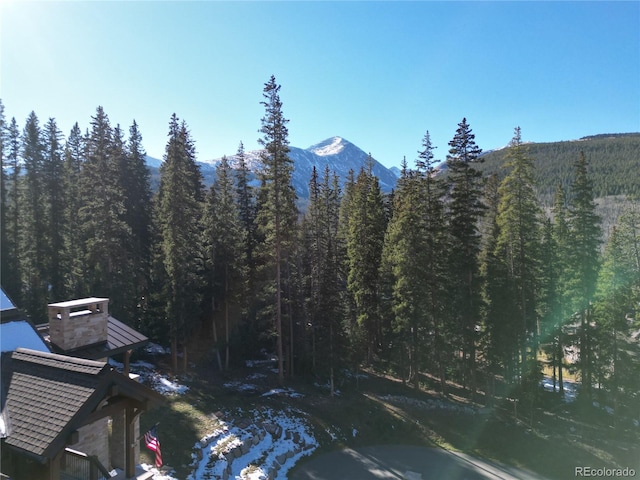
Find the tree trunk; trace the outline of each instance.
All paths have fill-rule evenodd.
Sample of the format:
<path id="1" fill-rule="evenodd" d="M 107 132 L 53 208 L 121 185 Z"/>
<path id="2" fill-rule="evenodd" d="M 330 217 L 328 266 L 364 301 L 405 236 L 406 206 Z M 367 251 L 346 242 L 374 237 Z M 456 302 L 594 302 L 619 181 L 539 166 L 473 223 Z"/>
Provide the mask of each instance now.
<path id="1" fill-rule="evenodd" d="M 176 374 L 178 369 L 178 361 L 177 350 L 178 344 L 177 339 L 174 335 L 171 340 L 171 368 L 173 373 Z"/>
<path id="2" fill-rule="evenodd" d="M 225 266 L 225 370 L 229 370 L 229 360 L 230 355 L 229 344 L 230 335 L 229 332 L 229 293 L 228 270 L 228 263 Z"/>
<path id="3" fill-rule="evenodd" d="M 185 374 L 188 373 L 188 354 L 187 356 L 188 350 L 186 341 L 182 344 L 183 349 L 182 368 L 182 370 Z"/>

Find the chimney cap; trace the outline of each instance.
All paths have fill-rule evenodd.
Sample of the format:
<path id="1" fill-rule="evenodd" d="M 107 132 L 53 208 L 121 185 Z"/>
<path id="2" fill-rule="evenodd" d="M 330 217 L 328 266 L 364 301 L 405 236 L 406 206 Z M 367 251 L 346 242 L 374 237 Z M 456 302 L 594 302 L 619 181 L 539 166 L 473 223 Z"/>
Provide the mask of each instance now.
<path id="1" fill-rule="evenodd" d="M 48 307 L 63 308 L 71 308 L 84 306 L 90 304 L 94 304 L 108 302 L 109 300 L 108 298 L 92 297 L 88 297 L 90 298 L 85 298 L 67 301 L 49 304 Z"/>

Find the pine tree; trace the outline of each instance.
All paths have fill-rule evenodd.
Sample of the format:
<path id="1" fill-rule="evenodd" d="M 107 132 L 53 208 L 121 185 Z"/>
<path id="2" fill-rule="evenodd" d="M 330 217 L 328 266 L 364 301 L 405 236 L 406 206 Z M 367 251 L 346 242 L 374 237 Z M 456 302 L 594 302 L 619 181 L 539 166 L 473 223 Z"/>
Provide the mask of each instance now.
<path id="1" fill-rule="evenodd" d="M 316 332 L 318 331 L 320 311 L 319 307 L 320 301 L 321 271 L 325 253 L 322 249 L 322 235 L 324 231 L 324 224 L 326 218 L 323 214 L 323 207 L 320 197 L 320 189 L 317 170 L 314 164 L 309 185 L 309 203 L 301 225 L 304 261 L 305 266 L 304 277 L 304 293 L 305 299 L 306 323 L 309 327 L 311 338 L 311 366 L 313 373 L 317 372 L 317 363 Z"/>
<path id="2" fill-rule="evenodd" d="M 279 92 L 281 86 L 276 84 L 275 76 L 271 76 L 270 80 L 265 84 L 263 91 L 265 114 L 261 121 L 262 126 L 260 132 L 264 135 L 258 141 L 264 148 L 261 154 L 262 169 L 261 176 L 261 194 L 265 201 L 258 206 L 257 221 L 260 234 L 264 236 L 264 243 L 262 247 L 263 261 L 266 273 L 264 291 L 266 304 L 272 301 L 276 307 L 263 309 L 263 314 L 271 319 L 275 325 L 276 351 L 278 358 L 279 384 L 284 383 L 284 338 L 283 319 L 289 319 L 289 373 L 293 374 L 293 342 L 292 319 L 288 302 L 292 292 L 285 288 L 290 265 L 293 260 L 292 250 L 297 218 L 296 195 L 291 182 L 293 163 L 289 156 L 287 120 L 283 115 Z"/>
<path id="3" fill-rule="evenodd" d="M 523 381 L 531 368 L 536 369 L 538 342 L 537 334 L 538 330 L 537 305 L 538 283 L 540 264 L 540 213 L 536 196 L 533 161 L 528 155 L 522 142 L 520 128 L 517 127 L 509 147 L 508 159 L 505 167 L 510 170 L 500 185 L 499 194 L 500 198 L 497 221 L 499 232 L 496 248 L 505 263 L 507 281 L 513 290 L 515 310 L 513 318 L 518 318 L 519 327 L 510 341 L 520 344 L 519 370 Z"/>
<path id="4" fill-rule="evenodd" d="M 580 323 L 580 364 L 582 391 L 587 398 L 591 398 L 592 376 L 591 320 L 591 303 L 594 296 L 599 266 L 599 249 L 601 241 L 600 219 L 595 212 L 592 183 L 588 176 L 588 163 L 583 153 L 575 163 L 576 175 L 572 188 L 572 200 L 570 206 L 568 222 L 570 230 L 571 246 L 569 253 L 569 267 L 572 275 L 570 288 L 572 292 L 574 311 L 578 312 Z"/>
<path id="5" fill-rule="evenodd" d="M 7 157 L 6 152 L 7 150 L 8 130 L 2 101 L 0 99 L 0 280 L 3 286 L 11 271 L 11 264 L 9 258 L 10 249 L 9 246 L 7 229 L 8 221 L 8 199 L 7 195 L 8 179 L 5 169 L 7 166 Z"/>
<path id="6" fill-rule="evenodd" d="M 25 174 L 19 181 L 21 188 L 19 228 L 20 269 L 22 273 L 24 298 L 22 303 L 35 322 L 45 321 L 46 306 L 48 302 L 47 253 L 46 225 L 45 220 L 46 202 L 43 177 L 44 147 L 41 130 L 38 119 L 35 113 L 31 112 L 27 120 L 23 133 L 22 152 Z"/>
<path id="7" fill-rule="evenodd" d="M 127 292 L 125 287 L 128 279 L 130 262 L 129 251 L 131 231 L 125 220 L 124 192 L 119 171 L 124 154 L 122 135 L 119 128 L 114 132 L 102 107 L 98 107 L 91 123 L 91 131 L 86 142 L 86 158 L 80 176 L 81 195 L 84 200 L 79 212 L 85 244 L 86 256 L 85 260 L 88 277 L 86 284 L 91 294 L 110 297 L 114 306 L 114 311 L 123 308 Z"/>
<path id="8" fill-rule="evenodd" d="M 429 363 L 439 375 L 443 395 L 446 391 L 445 334 L 441 320 L 443 307 L 442 298 L 447 285 L 443 271 L 443 238 L 444 232 L 442 195 L 443 191 L 440 182 L 434 174 L 433 148 L 428 131 L 422 142 L 423 150 L 419 151 L 415 171 L 409 170 L 403 161 L 402 176 L 394 193 L 393 215 L 387 229 L 383 259 L 392 275 L 394 326 L 399 340 L 405 343 L 409 370 L 406 378 L 417 387 L 419 371 Z"/>
<path id="9" fill-rule="evenodd" d="M 571 275 L 569 258 L 571 246 L 568 219 L 568 212 L 566 195 L 564 190 L 560 184 L 555 195 L 552 213 L 554 219 L 552 227 L 552 238 L 556 251 L 554 261 L 558 271 L 556 293 L 557 311 L 554 316 L 555 341 L 557 346 L 555 356 L 558 367 L 558 382 L 560 395 L 564 396 L 564 383 L 563 379 L 564 367 L 564 347 L 566 340 L 563 330 L 563 326 L 567 323 L 572 312 L 570 302 L 570 293 L 569 288 Z"/>
<path id="10" fill-rule="evenodd" d="M 125 154 L 121 174 L 121 180 L 124 191 L 124 201 L 125 209 L 124 220 L 131 232 L 130 243 L 130 251 L 132 279 L 131 278 L 132 291 L 128 299 L 129 303 L 128 317 L 132 324 L 139 324 L 142 313 L 139 309 L 144 307 L 149 288 L 148 272 L 150 267 L 150 260 L 152 196 L 150 184 L 150 173 L 145 160 L 146 155 L 142 142 L 142 137 L 135 119 L 129 129 L 129 136 L 125 149 Z"/>
<path id="11" fill-rule="evenodd" d="M 231 326 L 230 319 L 232 307 L 237 312 L 246 289 L 246 279 L 246 232 L 236 203 L 234 182 L 232 170 L 227 158 L 223 158 L 216 168 L 216 179 L 207 196 L 204 214 L 204 241 L 206 256 L 207 268 L 211 273 L 212 305 L 223 305 L 225 338 L 224 342 L 225 354 L 225 369 L 229 369 L 230 355 L 230 336 Z M 214 317 L 214 341 L 216 341 L 217 333 Z"/>
<path id="12" fill-rule="evenodd" d="M 478 257 L 480 242 L 478 223 L 484 209 L 481 200 L 482 194 L 481 183 L 482 173 L 475 168 L 474 164 L 482 161 L 479 157 L 482 151 L 475 143 L 475 136 L 464 118 L 459 125 L 453 139 L 449 142 L 450 150 L 446 160 L 449 171 L 449 235 L 450 239 L 449 254 L 450 277 L 455 288 L 451 293 L 450 304 L 452 308 L 450 314 L 454 324 L 458 327 L 458 344 L 461 351 L 463 383 L 469 386 L 473 393 L 476 389 L 476 327 L 480 312 L 480 288 L 478 270 Z"/>
<path id="13" fill-rule="evenodd" d="M 484 356 L 484 364 L 488 373 L 488 392 L 489 402 L 493 402 L 495 394 L 495 378 L 501 375 L 509 385 L 516 381 L 518 346 L 517 340 L 518 336 L 518 323 L 513 321 L 516 314 L 515 295 L 509 280 L 505 261 L 506 253 L 498 248 L 498 240 L 500 236 L 500 228 L 498 222 L 500 199 L 500 181 L 495 173 L 488 178 L 485 189 L 484 201 L 487 208 L 484 221 L 486 231 L 480 258 L 480 272 L 482 280 L 483 309 L 482 307 L 483 329 L 482 343 Z"/>
<path id="14" fill-rule="evenodd" d="M 353 205 L 353 201 L 355 190 L 355 173 L 351 168 L 344 185 L 344 191 L 340 202 L 336 248 L 337 247 L 339 275 L 341 287 L 341 302 L 344 306 L 344 311 L 343 326 L 349 338 L 353 341 L 357 338 L 357 322 L 355 302 L 351 292 L 347 287 L 350 267 L 347 247 L 349 238 L 349 222 L 352 217 Z M 352 357 L 349 363 L 356 363 L 360 358 L 356 359 L 355 348 L 349 348 Z"/>
<path id="15" fill-rule="evenodd" d="M 66 197 L 64 173 L 64 164 L 62 147 L 63 139 L 54 119 L 50 118 L 45 127 L 44 138 L 43 173 L 43 185 L 46 208 L 46 213 L 47 263 L 47 276 L 51 299 L 62 299 L 67 297 L 64 278 L 63 266 L 65 261 L 64 229 Z"/>
<path id="16" fill-rule="evenodd" d="M 248 167 L 243 143 L 240 142 L 236 155 L 235 179 L 237 208 L 243 230 L 244 246 L 244 254 L 246 270 L 246 280 L 244 284 L 245 291 L 242 297 L 242 309 L 244 321 L 242 328 L 242 345 L 251 345 L 253 339 L 257 337 L 255 317 L 256 313 L 254 307 L 256 303 L 255 294 L 256 270 L 255 251 L 258 241 L 256 231 L 256 206 L 255 189 L 250 184 L 251 173 Z"/>
<path id="17" fill-rule="evenodd" d="M 253 188 L 250 184 L 250 172 L 246 161 L 246 157 L 243 143 L 241 142 L 236 153 L 237 165 L 235 170 L 236 180 L 236 195 L 239 215 L 244 229 L 246 233 L 245 240 L 245 256 L 248 264 L 251 266 L 256 242 L 255 235 L 255 226 L 256 208 Z"/>
<path id="18" fill-rule="evenodd" d="M 392 302 L 394 317 L 393 328 L 403 345 L 402 351 L 406 352 L 408 371 L 402 378 L 417 387 L 419 370 L 424 362 L 422 348 L 431 346 L 426 345 L 426 332 L 430 329 L 426 319 L 428 293 L 425 275 L 425 268 L 431 260 L 428 256 L 426 218 L 422 211 L 425 203 L 419 177 L 413 172 L 406 171 L 405 176 L 400 178 L 394 198 L 394 214 L 388 226 L 383 255 L 383 260 L 388 266 L 393 278 L 392 292 L 393 292 Z"/>
<path id="19" fill-rule="evenodd" d="M 539 283 L 540 287 L 539 304 L 540 318 L 541 346 L 551 364 L 552 372 L 553 392 L 557 391 L 558 372 L 561 367 L 561 358 L 558 351 L 558 346 L 560 339 L 560 322 L 559 279 L 560 275 L 558 246 L 554 236 L 554 228 L 551 219 L 547 218 L 544 222 L 541 243 L 541 269 Z"/>
<path id="20" fill-rule="evenodd" d="M 19 126 L 13 116 L 7 130 L 6 147 L 6 164 L 10 172 L 7 179 L 6 203 L 6 225 L 5 240 L 7 245 L 3 245 L 7 256 L 3 256 L 2 285 L 6 291 L 17 304 L 22 304 L 21 299 L 22 278 L 19 264 L 20 256 L 20 221 L 21 213 L 20 204 L 21 165 L 19 161 L 21 145 Z"/>
<path id="21" fill-rule="evenodd" d="M 605 251 L 603 265 L 600 271 L 595 295 L 594 316 L 596 327 L 593 349 L 594 354 L 593 373 L 597 378 L 599 387 L 604 386 L 609 392 L 613 407 L 614 426 L 621 425 L 623 405 L 629 405 L 635 393 L 640 387 L 640 347 L 634 334 L 639 324 L 636 305 L 640 302 L 640 210 L 635 206 L 630 206 L 620 217 L 619 222 L 610 235 Z"/>
<path id="22" fill-rule="evenodd" d="M 341 360 L 342 346 L 344 340 L 341 321 L 342 317 L 338 247 L 337 235 L 340 199 L 340 194 L 337 177 L 334 172 L 333 181 L 327 165 L 321 182 L 314 165 L 309 185 L 309 203 L 302 227 L 304 249 L 305 309 L 311 337 L 311 368 L 315 375 L 329 375 L 331 396 L 334 392 L 335 370 Z"/>
<path id="23" fill-rule="evenodd" d="M 82 225 L 79 213 L 83 203 L 81 184 L 81 173 L 85 159 L 85 146 L 83 137 L 79 127 L 76 122 L 71 130 L 66 142 L 64 152 L 64 189 L 66 193 L 66 208 L 64 216 L 63 232 L 66 256 L 63 269 L 65 282 L 65 289 L 68 293 L 70 298 L 79 298 L 90 294 L 85 285 L 87 275 L 85 259 L 86 255 L 84 238 L 82 232 Z"/>
<path id="24" fill-rule="evenodd" d="M 161 303 L 164 313 L 164 322 L 169 333 L 172 353 L 172 368 L 175 373 L 178 369 L 177 358 L 179 344 L 183 344 L 183 359 L 185 370 L 187 365 L 186 342 L 192 334 L 200 315 L 200 308 L 202 284 L 203 256 L 201 242 L 202 235 L 199 220 L 202 216 L 203 188 L 201 174 L 195 160 L 195 147 L 185 123 L 179 123 L 177 116 L 173 113 L 169 126 L 169 138 L 161 171 L 160 187 L 156 199 L 155 223 L 158 234 L 158 243 L 156 268 L 160 268 L 158 284 L 162 285 L 162 290 L 155 295 L 161 295 Z"/>
<path id="25" fill-rule="evenodd" d="M 362 168 L 353 187 L 353 196 L 350 200 L 347 243 L 346 248 L 347 252 L 348 270 L 347 287 L 354 300 L 357 329 L 356 333 L 362 355 L 367 363 L 372 363 L 374 354 L 379 351 L 382 338 L 382 331 L 380 315 L 380 265 L 386 227 L 385 209 L 378 179 L 371 173 L 372 160 L 370 155 L 367 168 Z"/>
<path id="26" fill-rule="evenodd" d="M 433 355 L 432 359 L 435 364 L 442 395 L 446 395 L 446 373 L 450 348 L 443 319 L 445 308 L 445 301 L 448 284 L 445 261 L 446 257 L 446 230 L 444 218 L 444 200 L 445 186 L 442 180 L 436 176 L 434 154 L 429 132 L 428 130 L 422 140 L 422 150 L 418 151 L 418 157 L 416 161 L 416 167 L 424 197 L 424 203 L 421 212 L 425 220 L 425 241 L 427 262 L 424 266 L 424 278 L 427 295 L 427 320 L 429 327 L 433 329 Z"/>

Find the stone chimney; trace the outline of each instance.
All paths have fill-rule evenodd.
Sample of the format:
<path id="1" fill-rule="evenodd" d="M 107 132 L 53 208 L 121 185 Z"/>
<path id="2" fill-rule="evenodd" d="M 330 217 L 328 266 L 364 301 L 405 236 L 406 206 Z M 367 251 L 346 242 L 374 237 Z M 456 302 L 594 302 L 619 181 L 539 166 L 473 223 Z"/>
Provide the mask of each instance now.
<path id="1" fill-rule="evenodd" d="M 94 297 L 50 304 L 48 306 L 49 330 L 50 341 L 65 352 L 107 341 L 108 311 L 109 298 L 97 298 Z"/>

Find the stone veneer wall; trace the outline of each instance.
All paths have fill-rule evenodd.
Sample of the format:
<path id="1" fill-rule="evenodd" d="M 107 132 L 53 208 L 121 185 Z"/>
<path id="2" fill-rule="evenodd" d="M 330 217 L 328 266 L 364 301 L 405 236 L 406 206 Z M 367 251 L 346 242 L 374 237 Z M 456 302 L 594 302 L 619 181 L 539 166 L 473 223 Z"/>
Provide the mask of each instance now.
<path id="1" fill-rule="evenodd" d="M 110 442 L 111 450 L 111 465 L 115 468 L 125 469 L 126 462 L 125 421 L 125 411 L 112 417 L 112 425 Z M 140 416 L 138 415 L 134 421 L 134 432 L 136 443 L 135 441 L 134 457 L 136 465 L 140 463 Z"/>
<path id="2" fill-rule="evenodd" d="M 49 333 L 51 342 L 66 351 L 106 341 L 108 336 L 108 300 L 101 302 L 92 302 L 87 299 L 86 310 L 71 312 L 71 307 L 60 306 L 64 304 L 49 304 Z M 73 306 L 79 308 L 80 303 Z"/>
<path id="3" fill-rule="evenodd" d="M 69 447 L 73 449 L 90 455 L 96 455 L 105 468 L 110 469 L 109 446 L 109 439 L 108 418 L 102 418 L 91 424 L 82 427 L 78 430 L 79 434 L 79 441 L 75 444 Z"/>

